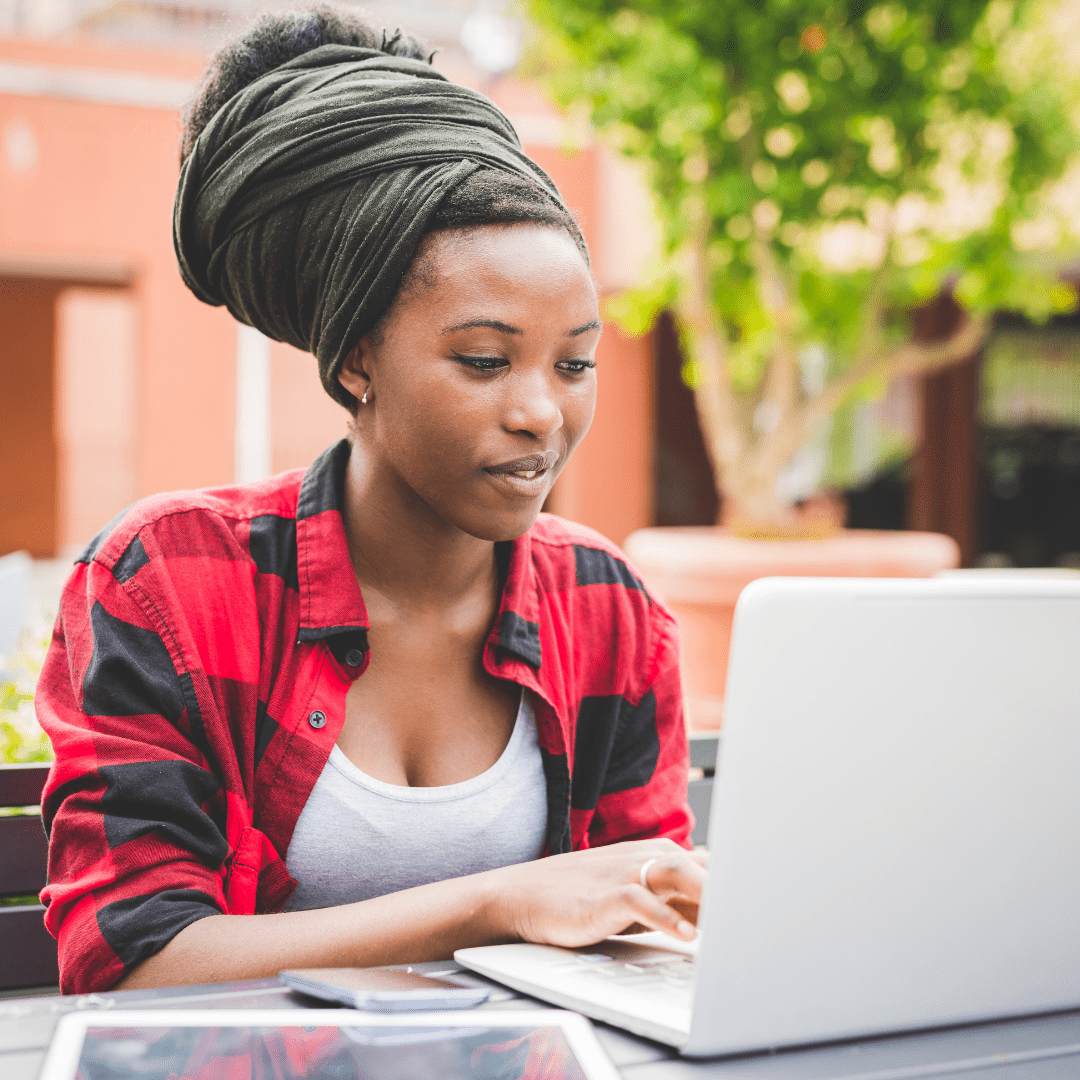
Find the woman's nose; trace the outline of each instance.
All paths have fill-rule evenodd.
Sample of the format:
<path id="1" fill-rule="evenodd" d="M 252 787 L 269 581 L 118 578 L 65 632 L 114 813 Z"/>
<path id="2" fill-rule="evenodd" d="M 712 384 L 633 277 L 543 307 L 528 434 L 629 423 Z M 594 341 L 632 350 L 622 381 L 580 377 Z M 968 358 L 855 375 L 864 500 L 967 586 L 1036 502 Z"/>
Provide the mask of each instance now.
<path id="1" fill-rule="evenodd" d="M 563 423 L 563 416 L 555 388 L 543 373 L 523 373 L 510 381 L 510 398 L 504 420 L 505 427 L 511 432 L 525 432 L 539 439 L 548 438 L 560 429 Z"/>

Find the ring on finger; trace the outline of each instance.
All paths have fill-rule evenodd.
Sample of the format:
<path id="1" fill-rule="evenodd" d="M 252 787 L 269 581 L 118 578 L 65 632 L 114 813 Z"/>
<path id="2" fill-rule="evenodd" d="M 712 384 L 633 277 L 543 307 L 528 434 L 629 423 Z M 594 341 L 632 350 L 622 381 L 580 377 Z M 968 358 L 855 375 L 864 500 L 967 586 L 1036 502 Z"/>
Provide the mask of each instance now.
<path id="1" fill-rule="evenodd" d="M 639 875 L 639 881 L 643 888 L 652 891 L 648 883 L 648 872 L 652 865 L 658 862 L 658 858 L 650 858 L 641 867 Z"/>

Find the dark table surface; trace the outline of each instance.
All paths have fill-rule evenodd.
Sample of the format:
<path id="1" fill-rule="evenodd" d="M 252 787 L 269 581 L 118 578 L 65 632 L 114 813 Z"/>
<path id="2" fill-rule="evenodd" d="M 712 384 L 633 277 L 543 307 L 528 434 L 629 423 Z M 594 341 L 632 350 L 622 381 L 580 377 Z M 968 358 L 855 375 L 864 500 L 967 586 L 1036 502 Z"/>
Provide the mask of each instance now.
<path id="1" fill-rule="evenodd" d="M 599 1039 L 621 1075 L 629 1080 L 702 1080 L 709 1076 L 726 1080 L 915 1080 L 926 1077 L 972 1080 L 1080 1080 L 1080 1010 L 1054 1015 L 732 1059 L 693 1061 L 680 1060 L 672 1049 L 596 1023 Z M 128 991 L 72 997 L 44 996 L 0 999 L 0 1080 L 36 1080 L 53 1031 L 62 1013 L 85 1009 L 180 1009 L 184 1008 L 301 1009 L 313 1007 L 310 1000 L 292 994 L 275 979 L 142 991 Z M 534 1008 L 538 1002 L 492 984 L 450 963 L 416 965 L 412 969 L 430 974 L 452 972 L 459 981 L 495 987 L 486 1008 Z"/>

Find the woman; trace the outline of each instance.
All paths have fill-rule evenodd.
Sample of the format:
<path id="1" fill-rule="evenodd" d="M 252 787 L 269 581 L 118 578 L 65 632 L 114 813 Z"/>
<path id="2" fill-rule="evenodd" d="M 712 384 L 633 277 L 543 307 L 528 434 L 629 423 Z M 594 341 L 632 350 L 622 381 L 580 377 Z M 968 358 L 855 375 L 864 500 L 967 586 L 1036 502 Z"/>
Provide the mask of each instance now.
<path id="1" fill-rule="evenodd" d="M 187 119 L 173 230 L 182 273 L 194 293 L 272 336 L 314 352 L 326 390 L 353 414 L 351 434 L 307 469 L 247 486 L 160 496 L 138 504 L 92 542 L 70 578 L 37 698 L 58 757 L 42 802 L 51 837 L 47 925 L 59 937 L 62 989 L 73 992 L 270 976 L 285 967 L 360 966 L 441 958 L 464 946 L 519 940 L 578 946 L 638 924 L 690 939 L 704 870 L 688 846 L 687 770 L 674 623 L 607 540 L 539 512 L 547 492 L 592 420 L 600 320 L 582 235 L 548 177 L 523 155 L 509 122 L 487 100 L 436 75 L 412 38 L 381 39 L 351 15 L 325 10 L 268 18 L 214 59 Z"/>

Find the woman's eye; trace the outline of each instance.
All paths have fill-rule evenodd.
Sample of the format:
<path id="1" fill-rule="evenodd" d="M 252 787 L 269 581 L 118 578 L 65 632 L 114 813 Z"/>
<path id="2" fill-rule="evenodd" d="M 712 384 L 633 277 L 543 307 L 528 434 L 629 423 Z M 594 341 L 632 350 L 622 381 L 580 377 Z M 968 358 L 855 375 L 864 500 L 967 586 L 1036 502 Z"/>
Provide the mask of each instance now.
<path id="1" fill-rule="evenodd" d="M 569 360 L 557 362 L 556 368 L 574 374 L 579 374 L 589 369 L 595 368 L 595 361 L 591 360 Z"/>
<path id="2" fill-rule="evenodd" d="M 462 354 L 454 353 L 455 358 L 460 362 L 477 370 L 486 371 L 494 370 L 506 366 L 508 362 L 505 358 L 501 357 L 483 356 L 471 356 Z"/>

